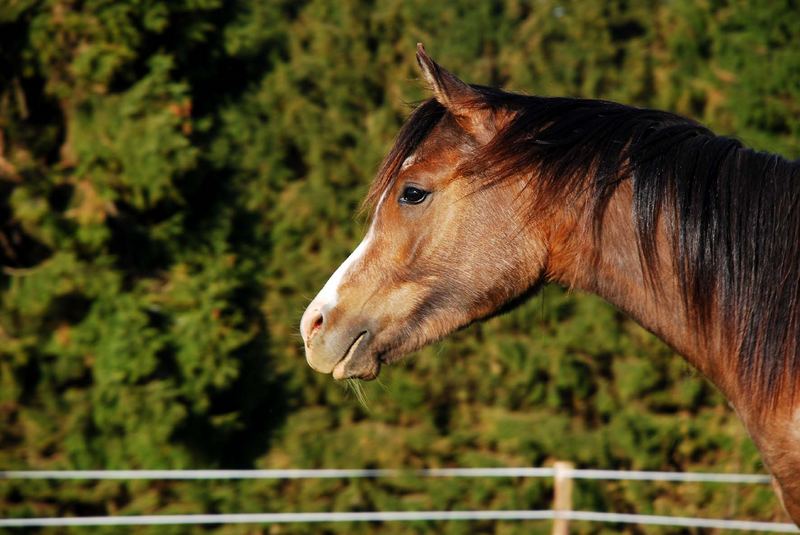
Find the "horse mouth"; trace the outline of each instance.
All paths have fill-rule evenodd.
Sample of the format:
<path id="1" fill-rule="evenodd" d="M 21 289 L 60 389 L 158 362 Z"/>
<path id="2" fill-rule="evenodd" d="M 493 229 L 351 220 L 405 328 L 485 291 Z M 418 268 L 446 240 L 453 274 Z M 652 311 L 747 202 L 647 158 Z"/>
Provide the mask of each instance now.
<path id="1" fill-rule="evenodd" d="M 369 332 L 363 330 L 354 340 L 344 355 L 335 366 L 331 373 L 336 380 L 356 377 L 370 379 L 377 376 L 377 371 L 373 370 L 374 366 L 368 366 L 369 369 L 360 370 L 358 369 L 350 369 L 355 367 L 350 365 L 355 364 L 353 361 L 354 356 Z M 363 368 L 366 366 L 354 366 L 357 368 Z"/>

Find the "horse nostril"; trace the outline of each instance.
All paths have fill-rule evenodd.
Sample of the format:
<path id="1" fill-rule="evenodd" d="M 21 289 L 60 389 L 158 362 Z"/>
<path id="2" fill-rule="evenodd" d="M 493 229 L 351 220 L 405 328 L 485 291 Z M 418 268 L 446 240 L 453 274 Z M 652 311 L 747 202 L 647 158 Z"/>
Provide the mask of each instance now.
<path id="1" fill-rule="evenodd" d="M 307 323 L 308 327 L 306 338 L 306 345 L 310 347 L 311 341 L 316 333 L 322 326 L 324 322 L 324 317 L 321 310 L 317 310 L 312 315 L 309 322 Z"/>
<path id="2" fill-rule="evenodd" d="M 319 314 L 314 320 L 312 323 L 311 332 L 312 337 L 313 335 L 322 325 L 324 320 L 322 315 L 320 312 Z"/>

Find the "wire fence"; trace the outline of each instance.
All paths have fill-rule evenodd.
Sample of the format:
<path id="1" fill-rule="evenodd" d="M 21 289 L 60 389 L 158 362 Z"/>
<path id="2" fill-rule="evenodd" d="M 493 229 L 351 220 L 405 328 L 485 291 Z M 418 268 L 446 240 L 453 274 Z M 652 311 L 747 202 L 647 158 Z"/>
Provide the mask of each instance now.
<path id="1" fill-rule="evenodd" d="M 570 479 L 693 482 L 747 484 L 762 484 L 771 482 L 771 476 L 763 474 L 708 473 L 690 472 L 636 471 L 590 469 L 558 469 L 551 467 L 506 467 L 502 468 L 435 468 L 411 470 L 393 469 L 282 469 L 260 470 L 122 470 L 0 471 L 0 479 L 101 480 L 231 480 L 254 479 L 347 479 L 413 477 L 438 477 L 442 478 L 463 477 L 493 477 L 550 478 L 555 477 L 557 472 Z"/>
<path id="2" fill-rule="evenodd" d="M 578 511 L 528 510 L 478 510 L 474 511 L 407 511 L 385 512 L 329 512 L 287 513 L 222 514 L 170 515 L 41 518 L 0 519 L 0 527 L 136 526 L 153 525 L 260 524 L 342 522 L 438 521 L 479 520 L 564 520 L 684 527 L 691 527 L 770 532 L 797 533 L 798 529 L 792 524 L 737 520 L 730 520 Z"/>
<path id="3" fill-rule="evenodd" d="M 130 526 L 157 525 L 260 524 L 339 522 L 457 521 L 484 520 L 547 520 L 558 522 L 579 521 L 739 530 L 764 532 L 800 533 L 795 524 L 741 520 L 682 517 L 586 511 L 560 510 L 504 510 L 325 512 L 154 515 L 73 517 L 23 518 L 0 519 L 0 527 Z M 557 494 L 560 480 L 612 480 L 694 482 L 732 484 L 765 484 L 771 481 L 770 476 L 762 474 L 741 474 L 580 469 L 556 465 L 552 467 L 474 468 L 437 468 L 413 470 L 385 469 L 321 469 L 255 470 L 85 470 L 39 471 L 14 470 L 0 471 L 0 480 L 230 480 L 263 479 L 339 479 L 417 477 L 450 478 L 466 477 L 555 478 Z"/>

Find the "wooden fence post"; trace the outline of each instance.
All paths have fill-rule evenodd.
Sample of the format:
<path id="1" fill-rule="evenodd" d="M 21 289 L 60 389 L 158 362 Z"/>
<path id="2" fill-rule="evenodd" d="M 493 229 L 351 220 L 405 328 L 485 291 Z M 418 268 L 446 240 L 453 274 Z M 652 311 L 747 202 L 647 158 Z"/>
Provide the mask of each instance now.
<path id="1" fill-rule="evenodd" d="M 559 518 L 559 512 L 572 510 L 572 497 L 573 481 L 570 474 L 574 467 L 573 463 L 559 461 L 554 464 L 555 473 L 554 476 L 554 494 L 553 509 L 556 514 L 553 522 L 552 535 L 568 535 L 569 531 L 569 518 Z"/>

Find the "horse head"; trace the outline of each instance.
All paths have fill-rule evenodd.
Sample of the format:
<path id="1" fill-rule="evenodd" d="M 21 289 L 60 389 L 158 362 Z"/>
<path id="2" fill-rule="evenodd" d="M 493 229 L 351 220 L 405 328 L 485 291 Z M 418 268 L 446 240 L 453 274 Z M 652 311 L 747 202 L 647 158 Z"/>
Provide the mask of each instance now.
<path id="1" fill-rule="evenodd" d="M 518 198 L 526 183 L 519 179 L 487 188 L 475 171 L 476 158 L 508 121 L 509 114 L 492 106 L 485 95 L 437 65 L 419 45 L 416 59 L 435 97 L 421 105 L 408 119 L 377 175 L 368 198 L 372 201 L 372 220 L 364 240 L 333 274 L 302 316 L 301 327 L 308 362 L 317 372 L 332 373 L 334 378 L 375 379 L 381 367 L 476 320 L 489 316 L 533 287 L 541 278 L 546 253 L 545 240 L 536 226 L 528 224 L 526 211 L 509 199 Z"/>

